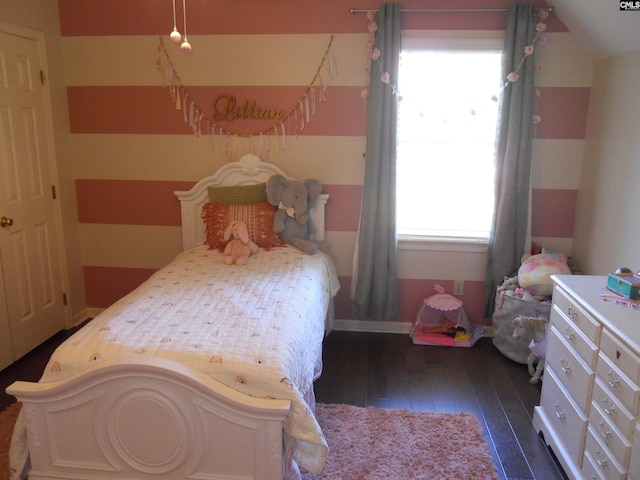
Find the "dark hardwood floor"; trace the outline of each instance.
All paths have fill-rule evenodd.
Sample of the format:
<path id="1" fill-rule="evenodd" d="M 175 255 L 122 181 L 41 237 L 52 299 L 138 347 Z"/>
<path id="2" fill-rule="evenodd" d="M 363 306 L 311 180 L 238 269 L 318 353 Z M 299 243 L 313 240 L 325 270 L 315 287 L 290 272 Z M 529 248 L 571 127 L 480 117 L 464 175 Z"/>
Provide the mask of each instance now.
<path id="1" fill-rule="evenodd" d="M 81 327 L 77 327 L 69 330 L 63 330 L 0 372 L 0 412 L 16 401 L 15 397 L 7 394 L 4 390 L 14 382 L 19 380 L 24 381 L 38 381 L 41 377 L 48 360 L 57 346 Z"/>
<path id="2" fill-rule="evenodd" d="M 325 340 L 323 373 L 315 386 L 317 402 L 327 403 L 344 403 L 356 405 L 447 412 L 472 412 L 479 418 L 500 479 L 535 479 L 550 480 L 567 478 L 559 465 L 532 426 L 533 409 L 539 402 L 541 385 L 530 385 L 527 367 L 509 360 L 497 351 L 490 338 L 483 338 L 471 348 L 439 347 L 413 345 L 409 335 L 345 332 L 331 332 Z"/>
<path id="3" fill-rule="evenodd" d="M 529 385 L 527 367 L 513 362 L 500 354 L 493 345 L 490 338 L 482 338 L 473 348 L 414 346 L 408 335 L 346 332 L 334 331 L 324 340 L 324 372 L 315 385 L 317 401 L 325 403 L 345 403 L 360 406 L 373 406 L 383 408 L 403 408 L 427 411 L 458 412 L 466 411 L 476 414 L 480 421 L 500 478 L 507 480 L 539 479 L 550 480 L 567 478 L 532 426 L 533 407 L 539 403 L 540 385 Z M 16 380 L 38 381 L 48 359 L 55 348 L 75 330 L 61 332 L 0 373 L 0 411 L 16 400 L 3 391 Z"/>

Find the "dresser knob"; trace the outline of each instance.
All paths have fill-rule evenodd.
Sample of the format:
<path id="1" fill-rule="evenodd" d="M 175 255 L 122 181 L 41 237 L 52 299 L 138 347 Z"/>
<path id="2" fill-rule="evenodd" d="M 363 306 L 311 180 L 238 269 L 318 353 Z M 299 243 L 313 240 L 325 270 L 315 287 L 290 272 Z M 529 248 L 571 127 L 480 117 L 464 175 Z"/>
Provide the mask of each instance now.
<path id="1" fill-rule="evenodd" d="M 599 424 L 600 428 L 600 433 L 602 437 L 606 440 L 607 440 L 612 437 L 611 431 L 606 429 L 606 425 L 604 422 L 600 422 Z"/>
<path id="2" fill-rule="evenodd" d="M 556 415 L 559 419 L 564 419 L 566 415 L 563 409 L 559 403 L 555 403 Z"/>
<path id="3" fill-rule="evenodd" d="M 608 459 L 600 449 L 596 449 L 594 453 L 599 457 L 596 461 L 596 462 L 599 466 L 603 468 L 607 467 L 608 463 Z"/>
<path id="4" fill-rule="evenodd" d="M 616 412 L 616 408 L 614 405 L 610 405 L 610 400 L 606 397 L 605 396 L 602 400 L 603 405 L 604 405 L 604 412 L 610 416 L 614 415 Z"/>
<path id="5" fill-rule="evenodd" d="M 565 330 L 565 335 L 568 340 L 573 341 L 575 337 L 575 333 L 570 327 L 566 327 Z"/>
<path id="6" fill-rule="evenodd" d="M 614 372 L 610 370 L 607 374 L 608 380 L 608 384 L 613 388 L 618 388 L 620 384 L 620 382 L 619 378 L 615 378 L 615 376 Z"/>
<path id="7" fill-rule="evenodd" d="M 571 371 L 571 364 L 564 358 L 562 358 L 560 362 L 561 364 L 561 369 L 565 374 L 569 374 Z"/>

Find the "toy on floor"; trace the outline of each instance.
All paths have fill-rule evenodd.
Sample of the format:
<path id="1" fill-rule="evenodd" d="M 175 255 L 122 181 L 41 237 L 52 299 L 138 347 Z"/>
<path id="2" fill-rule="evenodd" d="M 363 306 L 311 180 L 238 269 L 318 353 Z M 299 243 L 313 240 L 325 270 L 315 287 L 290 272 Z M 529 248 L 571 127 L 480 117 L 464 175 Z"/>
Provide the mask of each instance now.
<path id="1" fill-rule="evenodd" d="M 421 330 L 422 333 L 426 335 L 434 333 L 444 335 L 457 341 L 464 341 L 469 340 L 469 336 L 465 328 L 460 326 L 455 325 L 452 321 L 446 319 L 442 325 L 432 327 L 424 325 Z"/>
<path id="2" fill-rule="evenodd" d="M 444 288 L 437 283 L 434 288 L 437 293 L 424 299 L 421 307 L 417 314 L 410 333 L 413 343 L 420 345 L 433 345 L 467 347 L 471 346 L 483 335 L 483 329 L 469 320 L 463 308 L 463 301 L 446 293 Z"/>
<path id="3" fill-rule="evenodd" d="M 522 337 L 532 337 L 529 346 L 531 352 L 527 359 L 528 370 L 531 377 L 529 383 L 534 384 L 538 383 L 543 371 L 546 352 L 549 324 L 549 319 L 542 317 L 532 317 L 518 316 L 513 321 L 514 329 L 513 334 L 513 338 L 517 340 Z M 533 366 L 537 363 L 537 366 Z"/>

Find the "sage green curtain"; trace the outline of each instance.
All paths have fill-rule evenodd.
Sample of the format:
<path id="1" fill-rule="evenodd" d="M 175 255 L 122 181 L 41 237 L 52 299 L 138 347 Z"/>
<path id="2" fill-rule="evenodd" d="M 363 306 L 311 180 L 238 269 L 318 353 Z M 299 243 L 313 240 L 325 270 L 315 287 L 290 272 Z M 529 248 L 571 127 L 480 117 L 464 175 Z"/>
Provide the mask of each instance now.
<path id="1" fill-rule="evenodd" d="M 396 151 L 397 99 L 390 85 L 397 85 L 401 39 L 400 4 L 384 3 L 379 6 L 378 26 L 374 48 L 378 48 L 381 53 L 380 60 L 383 71 L 389 73 L 389 84 L 382 83 L 379 62 L 372 62 L 368 103 L 368 124 L 364 186 L 354 272 L 355 286 L 353 293 L 353 313 L 360 319 L 390 320 L 397 317 L 399 310 L 396 261 L 397 253 L 396 222 Z"/>
<path id="2" fill-rule="evenodd" d="M 516 271 L 530 242 L 530 187 L 531 153 L 534 128 L 535 98 L 534 76 L 535 68 L 534 53 L 523 62 L 518 72 L 519 78 L 505 87 L 500 98 L 496 143 L 495 206 L 488 246 L 485 280 L 487 299 L 485 313 L 487 317 L 493 313 L 495 290 L 505 277 Z M 512 3 L 509 8 L 502 58 L 502 78 L 506 79 L 509 72 L 515 72 L 524 55 L 525 46 L 531 45 L 536 34 L 537 12 L 533 3 Z"/>

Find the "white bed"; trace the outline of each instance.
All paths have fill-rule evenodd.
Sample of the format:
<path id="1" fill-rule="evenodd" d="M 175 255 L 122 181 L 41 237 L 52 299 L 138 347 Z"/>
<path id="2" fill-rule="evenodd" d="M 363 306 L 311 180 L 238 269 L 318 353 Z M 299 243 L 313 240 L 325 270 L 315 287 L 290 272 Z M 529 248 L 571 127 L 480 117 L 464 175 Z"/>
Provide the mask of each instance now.
<path id="1" fill-rule="evenodd" d="M 258 184 L 282 170 L 249 154 L 197 183 L 189 192 L 175 192 L 181 203 L 184 252 L 140 287 L 103 312 L 63 344 L 52 357 L 39 383 L 16 382 L 6 390 L 24 403 L 12 443 L 12 468 L 19 469 L 28 452 L 31 462 L 30 479 L 277 479 L 298 473 L 288 467 L 290 458 L 305 469 L 319 473 L 329 449 L 314 416 L 313 381 L 321 372 L 321 344 L 332 318 L 332 299 L 339 287 L 333 264 L 326 254 L 308 256 L 290 246 L 258 251 L 245 266 L 224 265 L 223 255 L 202 245 L 206 231 L 199 212 L 209 199 L 207 187 Z M 313 213 L 319 241 L 324 238 L 324 206 L 328 196 L 323 195 Z"/>

